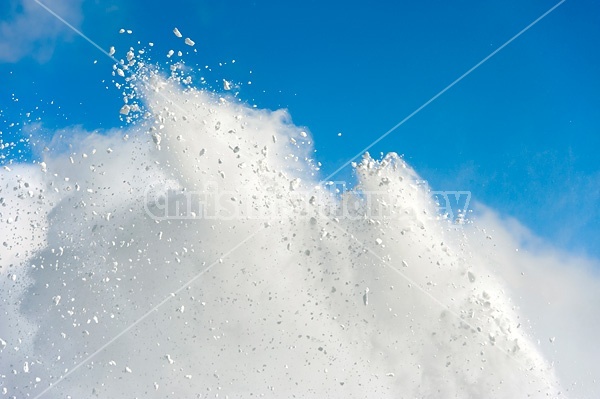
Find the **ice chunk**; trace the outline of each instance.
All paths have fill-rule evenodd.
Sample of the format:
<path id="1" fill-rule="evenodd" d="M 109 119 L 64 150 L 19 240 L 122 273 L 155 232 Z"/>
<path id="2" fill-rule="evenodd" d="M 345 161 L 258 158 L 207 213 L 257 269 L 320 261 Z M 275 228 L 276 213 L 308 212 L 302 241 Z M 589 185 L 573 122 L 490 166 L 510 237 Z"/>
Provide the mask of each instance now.
<path id="1" fill-rule="evenodd" d="M 39 163 L 41 171 L 44 173 L 48 172 L 47 171 L 47 164 L 45 162 L 41 162 Z"/>
<path id="2" fill-rule="evenodd" d="M 125 115 L 129 114 L 130 110 L 130 106 L 126 104 L 120 109 L 120 114 Z"/>
<path id="3" fill-rule="evenodd" d="M 195 42 L 189 38 L 186 38 L 185 40 L 185 44 L 186 44 L 190 46 L 194 46 L 195 44 Z"/>
<path id="4" fill-rule="evenodd" d="M 173 30 L 173 32 L 175 35 L 176 36 L 179 38 L 183 37 L 182 36 L 182 35 L 176 26 Z"/>
<path id="5" fill-rule="evenodd" d="M 167 57 L 170 58 L 173 56 L 174 52 L 173 50 L 169 50 L 167 54 Z"/>
<path id="6" fill-rule="evenodd" d="M 115 54 L 116 51 L 114 46 L 111 46 L 109 50 L 109 56 L 113 57 L 112 56 Z"/>
<path id="7" fill-rule="evenodd" d="M 162 139 L 161 135 L 157 132 L 154 132 L 152 135 L 152 139 L 154 143 L 157 147 L 159 147 Z"/>
<path id="8" fill-rule="evenodd" d="M 290 191 L 294 191 L 297 190 L 300 185 L 300 181 L 302 181 L 298 178 L 296 178 L 291 181 L 289 187 Z"/>
<path id="9" fill-rule="evenodd" d="M 382 245 L 383 241 L 381 238 L 377 238 L 375 241 L 377 245 Z"/>
<path id="10" fill-rule="evenodd" d="M 224 79 L 223 80 L 223 86 L 224 90 L 231 90 L 231 83 L 228 81 Z"/>

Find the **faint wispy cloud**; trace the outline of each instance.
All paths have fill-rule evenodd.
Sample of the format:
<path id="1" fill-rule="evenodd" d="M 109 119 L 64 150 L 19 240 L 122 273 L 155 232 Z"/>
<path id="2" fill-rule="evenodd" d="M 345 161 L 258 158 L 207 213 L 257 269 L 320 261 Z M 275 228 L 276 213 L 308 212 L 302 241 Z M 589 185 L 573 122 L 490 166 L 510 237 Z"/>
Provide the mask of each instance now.
<path id="1" fill-rule="evenodd" d="M 33 0 L 9 0 L 8 12 L 0 15 L 0 62 L 14 63 L 26 57 L 32 57 L 40 62 L 44 62 L 52 57 L 57 39 L 70 37 L 74 34 L 65 25 L 49 14 Z M 52 7 L 70 20 L 73 24 L 78 25 L 82 22 L 83 18 L 81 7 L 82 0 L 50 0 Z"/>

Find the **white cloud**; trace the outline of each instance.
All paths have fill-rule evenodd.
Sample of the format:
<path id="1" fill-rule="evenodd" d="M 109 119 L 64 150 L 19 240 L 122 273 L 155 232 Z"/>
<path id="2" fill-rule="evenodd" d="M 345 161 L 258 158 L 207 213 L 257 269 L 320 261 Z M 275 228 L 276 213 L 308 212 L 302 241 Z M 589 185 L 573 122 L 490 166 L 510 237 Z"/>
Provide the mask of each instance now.
<path id="1" fill-rule="evenodd" d="M 0 24 L 0 62 L 16 62 L 25 57 L 30 56 L 41 62 L 48 60 L 52 56 L 57 40 L 71 37 L 73 33 L 69 28 L 33 0 L 11 0 L 10 8 L 10 13 L 4 16 Z M 74 26 L 78 27 L 83 18 L 81 11 L 82 0 L 46 0 L 44 4 Z"/>

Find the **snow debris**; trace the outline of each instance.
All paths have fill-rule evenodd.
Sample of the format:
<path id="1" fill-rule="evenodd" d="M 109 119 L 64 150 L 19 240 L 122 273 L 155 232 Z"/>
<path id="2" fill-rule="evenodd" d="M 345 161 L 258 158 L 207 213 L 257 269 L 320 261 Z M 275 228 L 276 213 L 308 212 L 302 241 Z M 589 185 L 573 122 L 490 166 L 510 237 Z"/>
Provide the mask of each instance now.
<path id="1" fill-rule="evenodd" d="M 296 178 L 292 180 L 291 179 L 289 187 L 290 191 L 294 191 L 297 190 L 300 185 L 300 178 Z"/>
<path id="2" fill-rule="evenodd" d="M 173 30 L 173 32 L 175 35 L 176 36 L 179 38 L 183 37 L 182 36 L 182 35 L 176 26 Z"/>
<path id="3" fill-rule="evenodd" d="M 469 271 L 467 274 L 468 276 L 468 278 L 471 283 L 475 282 L 476 278 L 474 274 L 473 273 Z"/>
<path id="4" fill-rule="evenodd" d="M 109 56 L 111 56 L 112 57 L 115 53 L 116 51 L 114 46 L 111 46 L 109 50 L 109 54 L 108 52 Z"/>
<path id="5" fill-rule="evenodd" d="M 127 115 L 128 115 L 131 109 L 129 105 L 125 104 L 120 110 L 120 114 Z"/>
<path id="6" fill-rule="evenodd" d="M 157 147 L 159 149 L 160 149 L 160 145 L 162 138 L 159 132 L 153 132 L 152 136 L 151 136 L 154 143 Z"/>
<path id="7" fill-rule="evenodd" d="M 186 44 L 190 46 L 194 46 L 195 44 L 195 42 L 189 38 L 186 38 L 185 40 L 185 44 Z"/>

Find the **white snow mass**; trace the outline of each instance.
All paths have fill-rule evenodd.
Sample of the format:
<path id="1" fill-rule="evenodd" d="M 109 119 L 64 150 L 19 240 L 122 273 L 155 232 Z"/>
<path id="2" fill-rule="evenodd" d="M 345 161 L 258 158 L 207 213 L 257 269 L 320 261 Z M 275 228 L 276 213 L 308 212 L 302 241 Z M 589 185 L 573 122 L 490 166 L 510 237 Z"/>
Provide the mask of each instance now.
<path id="1" fill-rule="evenodd" d="M 358 183 L 353 190 L 337 194 L 320 180 L 306 128 L 296 127 L 287 112 L 256 109 L 229 97 L 180 86 L 179 80 L 141 69 L 128 80 L 133 93 L 120 113 L 137 122 L 126 129 L 99 134 L 73 134 L 68 151 L 50 148 L 39 165 L 14 165 L 0 174 L 0 266 L 0 393 L 9 397 L 288 398 L 465 398 L 568 397 L 572 387 L 561 384 L 557 371 L 532 337 L 532 324 L 519 308 L 518 301 L 532 305 L 524 310 L 539 311 L 516 282 L 527 266 L 516 266 L 515 241 L 502 223 L 485 214 L 499 238 L 488 239 L 478 223 L 457 223 L 440 215 L 427 187 L 401 157 L 392 153 L 377 161 L 367 154 L 355 167 Z M 537 264 L 536 255 L 520 251 L 531 258 L 529 264 Z"/>

